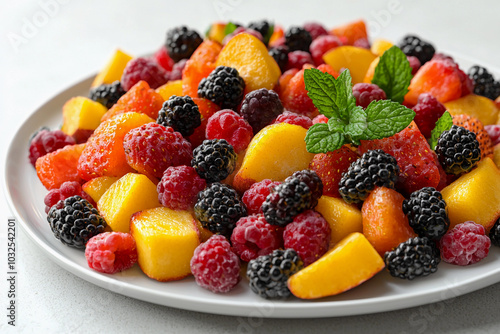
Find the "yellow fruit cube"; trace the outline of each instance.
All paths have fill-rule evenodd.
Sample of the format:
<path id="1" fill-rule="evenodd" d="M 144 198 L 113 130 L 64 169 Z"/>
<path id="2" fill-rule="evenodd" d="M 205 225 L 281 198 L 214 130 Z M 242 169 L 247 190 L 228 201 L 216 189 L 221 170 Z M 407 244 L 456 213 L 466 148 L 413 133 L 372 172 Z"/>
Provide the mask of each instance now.
<path id="1" fill-rule="evenodd" d="M 226 23 L 218 22 L 216 22 L 211 25 L 209 30 L 207 34 L 207 38 L 211 40 L 215 41 L 221 44 L 225 36 L 225 33 Z"/>
<path id="2" fill-rule="evenodd" d="M 178 280 L 190 275 L 190 261 L 196 248 L 200 243 L 199 233 L 196 225 L 196 221 L 188 211 L 178 211 L 163 207 L 159 207 L 139 212 L 133 215 L 130 225 L 130 231 L 136 242 L 138 255 L 138 263 L 143 272 L 150 278 L 160 281 L 165 281 Z"/>
<path id="3" fill-rule="evenodd" d="M 112 230 L 122 232 L 128 233 L 129 229 L 131 216 L 135 213 L 144 210 L 161 206 L 158 200 L 158 195 L 156 185 L 145 175 L 133 173 L 128 173 L 112 184 L 102 196 L 97 203 L 99 211 Z"/>
<path id="4" fill-rule="evenodd" d="M 174 81 L 170 81 L 160 87 L 156 89 L 156 92 L 160 94 L 163 99 L 163 100 L 167 101 L 170 97 L 174 95 L 179 96 L 183 96 L 182 89 L 182 80 L 176 80 Z"/>
<path id="5" fill-rule="evenodd" d="M 120 50 L 116 50 L 112 57 L 106 65 L 102 70 L 95 78 L 91 86 L 92 87 L 96 87 L 103 84 L 110 84 L 117 80 L 120 80 L 124 70 L 127 64 L 133 57 L 124 52 Z"/>
<path id="6" fill-rule="evenodd" d="M 101 118 L 107 110 L 105 106 L 86 97 L 74 97 L 66 102 L 63 107 L 63 124 L 61 130 L 72 137 L 78 130 L 94 130 L 99 126 Z"/>
<path id="7" fill-rule="evenodd" d="M 493 149 L 494 151 L 493 156 L 493 160 L 498 169 L 499 167 L 500 169 L 500 144 L 496 144 Z"/>
<path id="8" fill-rule="evenodd" d="M 348 68 L 351 73 L 353 84 L 364 82 L 363 81 L 370 65 L 376 57 L 371 51 L 363 48 L 351 46 L 340 46 L 326 53 L 323 57 L 325 63 L 331 66 L 336 71 L 340 73 L 343 68 Z"/>
<path id="9" fill-rule="evenodd" d="M 90 180 L 83 184 L 82 187 L 83 191 L 86 193 L 97 203 L 102 196 L 111 185 L 119 179 L 118 177 L 105 176 L 101 176 Z"/>
<path id="10" fill-rule="evenodd" d="M 386 51 L 393 46 L 392 42 L 387 40 L 378 38 L 373 41 L 371 48 L 371 52 L 376 55 L 378 56 L 382 56 L 385 51 Z"/>
<path id="11" fill-rule="evenodd" d="M 373 79 L 375 71 L 376 68 L 380 60 L 380 57 L 378 57 L 373 60 L 368 69 L 363 80 L 364 83 L 371 83 Z"/>
<path id="12" fill-rule="evenodd" d="M 488 98 L 478 95 L 470 94 L 455 100 L 444 103 L 444 105 L 451 115 L 467 114 L 478 119 L 485 125 L 496 124 L 499 116 L 499 111 L 494 102 Z"/>

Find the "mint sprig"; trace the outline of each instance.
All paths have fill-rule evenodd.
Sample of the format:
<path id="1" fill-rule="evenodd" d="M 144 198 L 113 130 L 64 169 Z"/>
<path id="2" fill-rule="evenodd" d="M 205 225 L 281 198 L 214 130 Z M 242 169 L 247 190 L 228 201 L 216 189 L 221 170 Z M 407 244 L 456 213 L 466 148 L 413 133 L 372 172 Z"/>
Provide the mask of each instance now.
<path id="1" fill-rule="evenodd" d="M 226 36 L 232 33 L 238 28 L 237 25 L 231 22 L 228 22 L 225 27 L 224 31 L 224 35 Z"/>
<path id="2" fill-rule="evenodd" d="M 315 124 L 309 129 L 305 138 L 307 150 L 312 153 L 324 153 L 338 149 L 345 143 L 351 143 L 359 145 L 361 140 L 379 139 L 391 136 L 407 127 L 415 116 L 415 112 L 396 102 L 386 100 L 374 101 L 365 109 L 356 105 L 356 101 L 352 91 L 352 80 L 349 70 L 345 70 L 336 80 L 332 75 L 313 69 L 306 69 L 304 73 L 305 86 L 309 96 L 321 114 L 329 118 L 327 123 Z"/>
<path id="3" fill-rule="evenodd" d="M 450 130 L 453 124 L 453 119 L 449 112 L 447 110 L 438 120 L 433 130 L 431 131 L 430 146 L 432 150 L 435 150 L 439 138 L 442 132 Z"/>
<path id="4" fill-rule="evenodd" d="M 380 58 L 378 65 L 375 69 L 374 76 L 372 80 L 372 83 L 377 85 L 385 92 L 388 99 L 399 103 L 403 102 L 412 78 L 411 70 L 412 70 L 405 54 L 397 46 L 393 46 L 385 52 Z"/>

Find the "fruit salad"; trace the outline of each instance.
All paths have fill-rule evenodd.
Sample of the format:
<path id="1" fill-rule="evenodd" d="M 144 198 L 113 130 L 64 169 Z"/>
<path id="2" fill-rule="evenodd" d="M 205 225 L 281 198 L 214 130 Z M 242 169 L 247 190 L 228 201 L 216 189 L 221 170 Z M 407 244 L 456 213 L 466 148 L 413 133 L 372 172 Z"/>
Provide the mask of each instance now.
<path id="1" fill-rule="evenodd" d="M 440 52 L 429 42 L 412 34 L 405 36 L 397 43 L 382 39 L 370 40 L 363 19 L 330 28 L 316 22 L 286 28 L 265 19 L 242 25 L 232 22 L 215 22 L 203 36 L 184 25 L 167 31 L 165 43 L 150 57 L 134 57 L 118 49 L 90 86 L 88 96 L 75 96 L 63 105 L 61 129 L 42 128 L 30 138 L 29 159 L 47 192 L 44 200 L 47 221 L 54 236 L 66 246 L 81 249 L 91 269 L 110 275 L 138 265 L 148 278 L 164 282 L 193 277 L 197 285 L 216 293 L 225 293 L 244 283 L 258 296 L 268 299 L 300 298 L 313 299 L 339 294 L 365 282 L 385 269 L 391 281 L 421 279 L 438 271 L 441 261 L 460 266 L 473 265 L 488 256 L 491 245 L 500 247 L 500 84 L 486 68 L 476 65 L 465 72 L 453 58 Z"/>

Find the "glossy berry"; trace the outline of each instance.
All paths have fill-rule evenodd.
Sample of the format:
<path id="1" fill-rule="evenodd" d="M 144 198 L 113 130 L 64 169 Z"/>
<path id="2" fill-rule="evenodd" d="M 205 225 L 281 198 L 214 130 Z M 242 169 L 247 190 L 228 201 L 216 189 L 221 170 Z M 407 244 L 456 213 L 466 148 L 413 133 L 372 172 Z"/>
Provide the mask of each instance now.
<path id="1" fill-rule="evenodd" d="M 313 126 L 315 124 L 322 123 L 326 124 L 328 121 L 329 120 L 327 116 L 320 114 L 312 119 Z"/>
<path id="2" fill-rule="evenodd" d="M 324 35 L 328 35 L 328 31 L 324 28 L 324 26 L 319 23 L 315 22 L 308 22 L 303 25 L 303 28 L 309 32 L 313 40 L 317 39 L 319 37 Z"/>
<path id="3" fill-rule="evenodd" d="M 284 299 L 290 297 L 291 293 L 287 285 L 288 278 L 303 268 L 303 262 L 294 250 L 288 249 L 286 250 L 275 250 L 272 254 L 261 256 L 249 262 L 247 269 L 247 277 L 249 280 L 251 290 L 262 298 L 269 299 Z"/>
<path id="4" fill-rule="evenodd" d="M 313 125 L 312 121 L 309 117 L 292 112 L 288 111 L 286 111 L 281 114 L 277 116 L 273 123 L 274 124 L 284 123 L 297 125 L 302 127 L 306 129 L 308 129 Z"/>
<path id="5" fill-rule="evenodd" d="M 498 219 L 490 230 L 489 235 L 491 242 L 494 246 L 500 247 L 500 219 Z"/>
<path id="6" fill-rule="evenodd" d="M 213 235 L 205 242 L 199 245 L 195 250 L 190 262 L 191 271 L 198 285 L 215 293 L 227 293 L 237 285 L 240 280 L 240 262 L 238 256 L 231 250 L 231 246 L 225 237 L 218 235 Z"/>
<path id="7" fill-rule="evenodd" d="M 127 92 L 122 88 L 120 81 L 116 81 L 111 84 L 103 84 L 91 89 L 89 94 L 89 98 L 103 105 L 109 109 Z"/>
<path id="8" fill-rule="evenodd" d="M 204 140 L 202 144 L 193 150 L 193 158 L 190 165 L 195 169 L 197 173 L 209 183 L 222 181 L 234 171 L 236 164 L 237 156 L 232 146 L 225 139 L 214 139 L 210 140 Z"/>
<path id="9" fill-rule="evenodd" d="M 30 140 L 29 151 L 29 159 L 31 164 L 35 167 L 36 160 L 41 157 L 47 154 L 55 151 L 68 145 L 74 145 L 75 143 L 74 138 L 64 133 L 60 130 L 50 130 L 45 127 L 40 129 L 34 134 Z"/>
<path id="10" fill-rule="evenodd" d="M 427 61 L 431 60 L 435 53 L 434 47 L 429 43 L 415 36 L 411 35 L 406 35 L 403 39 L 399 44 L 399 46 L 404 53 L 408 56 L 413 56 L 417 57 L 422 65 L 426 63 Z"/>
<path id="11" fill-rule="evenodd" d="M 157 186 L 158 196 L 159 202 L 166 207 L 176 210 L 187 210 L 192 209 L 196 201 L 198 193 L 204 189 L 206 185 L 206 181 L 200 177 L 192 167 L 188 166 L 177 166 L 175 167 L 168 167 L 165 171 L 160 181 Z"/>
<path id="12" fill-rule="evenodd" d="M 241 102 L 243 98 L 245 86 L 245 83 L 236 69 L 224 66 L 219 66 L 210 73 L 208 77 L 201 80 L 198 89 L 198 96 L 209 100 L 220 106 L 222 108 L 235 109 Z"/>
<path id="13" fill-rule="evenodd" d="M 182 74 L 188 60 L 187 59 L 183 59 L 176 63 L 175 63 L 171 71 L 171 72 L 168 73 L 168 77 L 169 81 L 181 80 L 182 78 Z"/>
<path id="14" fill-rule="evenodd" d="M 465 114 L 453 115 L 453 124 L 464 128 L 476 134 L 476 138 L 479 143 L 479 147 L 481 152 L 481 156 L 482 158 L 490 156 L 491 158 L 493 155 L 493 145 L 491 139 L 482 122 L 478 119 L 469 115 Z"/>
<path id="15" fill-rule="evenodd" d="M 273 181 L 269 179 L 265 179 L 261 181 L 254 183 L 249 189 L 245 191 L 242 197 L 242 200 L 246 207 L 249 215 L 254 214 L 262 213 L 261 207 L 267 197 L 271 192 L 273 188 L 282 183 L 278 181 Z"/>
<path id="16" fill-rule="evenodd" d="M 495 125 L 487 125 L 484 127 L 488 134 L 492 143 L 492 146 L 494 146 L 500 143 L 500 125 Z"/>
<path id="17" fill-rule="evenodd" d="M 200 35 L 195 31 L 183 26 L 171 29 L 167 33 L 166 42 L 166 46 L 169 56 L 175 61 L 173 62 L 178 62 L 182 59 L 186 59 L 190 58 L 193 53 L 196 49 L 203 41 Z"/>
<path id="18" fill-rule="evenodd" d="M 246 119 L 253 129 L 254 134 L 257 134 L 260 130 L 274 121 L 277 116 L 283 113 L 284 109 L 278 94 L 272 90 L 262 88 L 246 94 L 241 105 L 239 113 Z"/>
<path id="19" fill-rule="evenodd" d="M 309 64 L 313 65 L 314 63 L 310 53 L 305 51 L 297 50 L 296 51 L 292 51 L 288 53 L 288 62 L 287 60 L 286 70 L 292 69 L 295 68 L 301 70 L 304 65 Z"/>
<path id="20" fill-rule="evenodd" d="M 248 28 L 256 31 L 260 33 L 263 38 L 264 45 L 268 45 L 271 34 L 272 33 L 271 28 L 272 26 L 268 21 L 264 20 L 259 20 L 261 21 L 256 21 L 249 23 Z"/>
<path id="21" fill-rule="evenodd" d="M 83 191 L 80 183 L 75 181 L 65 181 L 60 187 L 55 189 L 51 189 L 46 195 L 44 199 L 45 209 L 45 213 L 49 214 L 48 213 L 52 207 L 60 201 L 73 196 L 77 195 L 86 200 L 94 206 L 96 206 L 94 201 L 88 194 Z"/>
<path id="22" fill-rule="evenodd" d="M 486 97 L 494 100 L 500 95 L 500 81 L 495 81 L 493 76 L 486 68 L 479 66 L 475 65 L 469 70 L 468 75 L 472 79 L 474 86 L 473 92 L 478 95 Z"/>
<path id="23" fill-rule="evenodd" d="M 162 108 L 159 112 L 156 122 L 166 127 L 172 127 L 175 131 L 179 132 L 182 136 L 187 137 L 194 133 L 194 130 L 201 125 L 201 115 L 198 107 L 190 96 L 177 96 L 173 95 L 163 104 Z"/>
<path id="24" fill-rule="evenodd" d="M 286 226 L 283 233 L 284 247 L 294 249 L 303 261 L 305 266 L 307 266 L 314 262 L 327 252 L 329 247 L 331 236 L 331 231 L 329 223 L 324 219 L 322 215 L 317 212 L 312 210 L 308 210 L 296 216 L 291 223 Z"/>
<path id="25" fill-rule="evenodd" d="M 236 153 L 239 153 L 246 149 L 253 136 L 253 130 L 249 123 L 241 116 L 232 110 L 227 109 L 216 112 L 208 120 L 206 128 L 206 139 L 225 139 L 234 149 Z"/>
<path id="26" fill-rule="evenodd" d="M 414 75 L 416 74 L 418 70 L 421 66 L 420 60 L 417 57 L 413 56 L 407 56 L 407 59 L 410 65 L 411 69 L 412 69 L 411 74 Z"/>
<path id="27" fill-rule="evenodd" d="M 483 259 L 488 255 L 491 244 L 490 238 L 486 236 L 484 227 L 471 221 L 468 221 L 457 225 L 451 230 L 446 233 L 441 239 L 439 243 L 442 258 L 445 262 L 462 266 L 476 263 Z"/>
<path id="28" fill-rule="evenodd" d="M 298 178 L 300 181 L 305 183 L 309 188 L 311 192 L 311 204 L 310 204 L 312 208 L 316 207 L 318 200 L 323 194 L 323 185 L 322 181 L 316 172 L 312 170 L 308 169 L 298 171 L 294 172 L 291 177 Z"/>
<path id="29" fill-rule="evenodd" d="M 369 40 L 366 38 L 360 38 L 356 40 L 355 40 L 353 44 L 354 47 L 357 47 L 367 49 L 369 50 L 371 46 Z"/>
<path id="30" fill-rule="evenodd" d="M 353 86 L 353 94 L 356 99 L 356 105 L 365 108 L 367 108 L 369 104 L 373 101 L 383 100 L 387 98 L 385 92 L 375 84 L 363 83 L 358 83 Z"/>
<path id="31" fill-rule="evenodd" d="M 469 171 L 478 163 L 481 158 L 481 153 L 475 133 L 465 129 L 465 128 L 453 125 L 450 130 L 442 132 L 438 140 L 436 151 L 439 161 L 446 172 L 446 173 L 451 174 L 458 175 Z"/>
<path id="32" fill-rule="evenodd" d="M 280 68 L 281 72 L 282 72 L 286 71 L 288 63 L 288 56 L 289 52 L 288 47 L 284 46 L 286 45 L 280 45 L 282 46 L 277 46 L 270 49 L 269 50 L 269 55 L 271 55 L 274 59 Z"/>
<path id="33" fill-rule="evenodd" d="M 285 34 L 285 43 L 291 52 L 296 50 L 305 51 L 309 52 L 310 43 L 311 45 L 312 39 L 311 34 L 306 30 L 300 27 L 295 26 L 289 28 Z"/>
<path id="34" fill-rule="evenodd" d="M 152 59 L 138 57 L 128 62 L 124 70 L 120 81 L 123 88 L 127 91 L 140 81 L 144 81 L 149 84 L 150 88 L 155 89 L 165 84 L 168 80 L 168 73 Z"/>
<path id="35" fill-rule="evenodd" d="M 314 64 L 317 66 L 324 64 L 323 55 L 329 51 L 337 47 L 342 45 L 341 40 L 336 36 L 326 34 L 314 39 L 310 46 L 310 52 L 314 61 Z"/>
<path id="36" fill-rule="evenodd" d="M 173 67 L 175 62 L 171 59 L 165 46 L 163 45 L 155 52 L 154 56 L 153 56 L 155 60 L 163 69 L 167 71 L 171 71 Z"/>
<path id="37" fill-rule="evenodd" d="M 282 236 L 283 231 L 278 227 L 268 224 L 262 214 L 254 214 L 239 219 L 231 235 L 231 243 L 235 252 L 240 258 L 243 261 L 247 262 L 260 256 L 269 254 L 275 250 L 281 247 L 283 243 Z"/>
<path id="38" fill-rule="evenodd" d="M 435 126 L 438 119 L 443 115 L 446 110 L 445 106 L 438 101 L 435 97 L 428 93 L 422 93 L 418 98 L 417 104 L 411 109 L 415 111 L 414 120 L 422 134 L 427 138 L 431 138 L 431 133 Z"/>
<path id="39" fill-rule="evenodd" d="M 85 249 L 85 256 L 89 267 L 101 273 L 112 274 L 123 271 L 132 267 L 137 262 L 138 256 L 135 241 L 131 234 L 120 232 L 105 232 L 92 237 L 87 243 Z"/>
<path id="40" fill-rule="evenodd" d="M 238 27 L 231 33 L 225 36 L 222 42 L 222 45 L 225 46 L 233 37 L 242 33 L 245 33 L 253 36 L 263 42 L 263 36 L 257 31 L 249 28 L 239 27 Z"/>

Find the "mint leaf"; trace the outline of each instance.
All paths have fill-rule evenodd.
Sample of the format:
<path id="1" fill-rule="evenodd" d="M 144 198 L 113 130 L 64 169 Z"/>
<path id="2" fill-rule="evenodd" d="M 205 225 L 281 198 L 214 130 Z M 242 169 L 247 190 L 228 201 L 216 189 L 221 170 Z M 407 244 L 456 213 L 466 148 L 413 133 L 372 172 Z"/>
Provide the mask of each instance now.
<path id="1" fill-rule="evenodd" d="M 349 115 L 349 122 L 345 128 L 345 132 L 349 134 L 351 138 L 355 139 L 361 136 L 365 131 L 367 127 L 367 115 L 364 109 L 360 106 L 356 106 L 350 110 Z"/>
<path id="2" fill-rule="evenodd" d="M 225 27 L 224 32 L 225 36 L 226 36 L 232 33 L 238 28 L 237 25 L 231 22 L 228 22 Z"/>
<path id="3" fill-rule="evenodd" d="M 375 69 L 374 76 L 371 83 L 378 85 L 386 94 L 388 99 L 399 103 L 403 102 L 412 78 L 411 72 L 411 68 L 406 55 L 396 46 L 394 46 L 389 49 L 380 57 L 380 61 Z"/>
<path id="4" fill-rule="evenodd" d="M 316 69 L 306 69 L 304 72 L 304 79 L 306 90 L 308 91 L 308 95 L 312 100 L 319 112 L 329 118 L 336 116 L 340 116 L 338 113 L 338 107 L 336 101 L 336 88 L 335 79 L 332 75 L 324 73 Z"/>
<path id="5" fill-rule="evenodd" d="M 330 131 L 327 124 L 322 123 L 318 123 L 309 128 L 305 137 L 306 147 L 307 151 L 311 153 L 325 153 L 339 149 L 343 145 L 344 141 L 344 135 L 339 132 L 334 132 Z"/>
<path id="6" fill-rule="evenodd" d="M 339 110 L 340 116 L 344 119 L 348 118 L 349 112 L 352 108 L 356 107 L 356 100 L 353 94 L 352 87 L 352 78 L 348 69 L 345 69 L 339 76 L 335 81 L 336 91 L 337 94 L 336 99 L 336 103 Z"/>
<path id="7" fill-rule="evenodd" d="M 333 117 L 329 119 L 327 124 L 330 131 L 335 132 L 344 132 L 346 125 L 344 121 L 338 118 L 334 117 Z"/>
<path id="8" fill-rule="evenodd" d="M 450 130 L 453 124 L 453 119 L 449 112 L 447 110 L 438 120 L 433 130 L 431 131 L 430 146 L 432 150 L 435 150 L 439 138 L 442 132 Z"/>
<path id="9" fill-rule="evenodd" d="M 385 100 L 380 100 L 378 101 L 372 101 L 365 110 L 366 114 L 366 131 L 358 138 L 363 140 L 380 139 L 391 136 L 399 132 L 409 125 L 415 115 L 414 111 L 396 102 Z"/>

